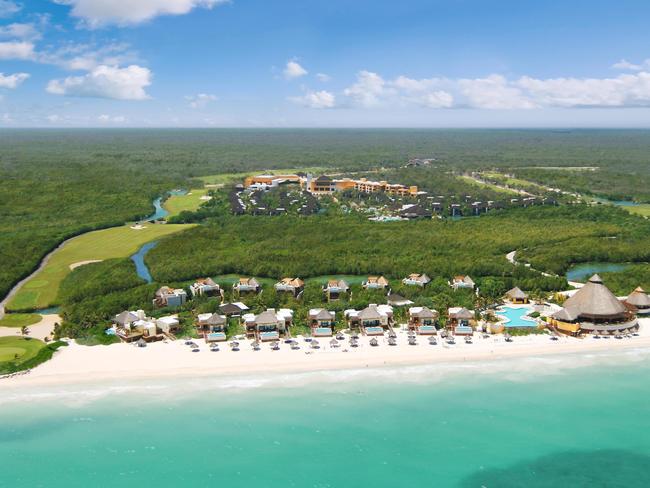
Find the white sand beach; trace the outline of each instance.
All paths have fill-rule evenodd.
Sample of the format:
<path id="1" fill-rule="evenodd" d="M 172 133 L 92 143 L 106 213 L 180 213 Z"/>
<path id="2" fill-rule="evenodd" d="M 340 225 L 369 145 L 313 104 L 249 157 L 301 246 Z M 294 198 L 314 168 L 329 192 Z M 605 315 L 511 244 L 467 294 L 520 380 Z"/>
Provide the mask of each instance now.
<path id="1" fill-rule="evenodd" d="M 183 341 L 151 343 L 146 348 L 139 348 L 132 344 L 87 347 L 73 343 L 57 352 L 54 358 L 27 374 L 0 380 L 0 390 L 5 386 L 35 386 L 152 378 L 177 377 L 211 377 L 235 375 L 303 372 L 463 362 L 476 362 L 580 353 L 625 351 L 635 348 L 650 348 L 650 319 L 640 319 L 641 327 L 638 336 L 620 339 L 612 337 L 605 339 L 561 337 L 555 342 L 547 335 L 535 335 L 516 337 L 509 343 L 500 335 L 483 338 L 476 333 L 472 344 L 466 344 L 462 338 L 458 338 L 455 345 L 449 345 L 439 339 L 436 346 L 430 344 L 427 337 L 418 337 L 416 345 L 408 345 L 406 330 L 398 330 L 397 346 L 390 346 L 385 338 L 380 338 L 378 347 L 371 346 L 369 337 L 361 337 L 357 348 L 351 348 L 347 339 L 337 348 L 330 347 L 329 340 L 319 339 L 320 349 L 312 349 L 304 339 L 299 338 L 300 350 L 291 350 L 289 344 L 281 343 L 279 351 L 273 351 L 268 343 L 262 344 L 261 350 L 254 352 L 250 341 L 240 341 L 240 351 L 232 351 L 228 343 L 220 343 L 220 352 L 212 352 L 207 344 L 196 339 L 201 351 L 193 352 Z"/>

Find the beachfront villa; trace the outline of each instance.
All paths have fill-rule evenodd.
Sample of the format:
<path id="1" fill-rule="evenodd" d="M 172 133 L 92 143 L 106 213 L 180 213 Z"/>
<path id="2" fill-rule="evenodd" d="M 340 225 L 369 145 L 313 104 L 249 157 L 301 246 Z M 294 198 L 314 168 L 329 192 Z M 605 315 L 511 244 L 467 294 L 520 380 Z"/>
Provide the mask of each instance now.
<path id="1" fill-rule="evenodd" d="M 471 277 L 464 275 L 458 275 L 454 276 L 449 284 L 454 290 L 463 289 L 474 289 L 476 285 L 475 284 Z"/>
<path id="2" fill-rule="evenodd" d="M 625 300 L 626 305 L 630 305 L 636 309 L 636 313 L 640 315 L 646 315 L 650 314 L 650 296 L 645 292 L 643 288 L 637 287 Z"/>
<path id="3" fill-rule="evenodd" d="M 383 276 L 370 276 L 362 283 L 362 287 L 366 289 L 384 289 L 388 287 L 389 283 L 387 279 Z"/>
<path id="4" fill-rule="evenodd" d="M 142 309 L 137 311 L 125 311 L 115 316 L 113 321 L 114 325 L 115 335 L 125 342 L 134 342 L 141 339 L 147 342 L 164 339 L 164 336 L 159 331 L 156 321 L 146 316 Z"/>
<path id="5" fill-rule="evenodd" d="M 274 285 L 274 287 L 277 292 L 290 293 L 296 297 L 304 290 L 305 282 L 299 278 L 295 278 L 285 277 Z"/>
<path id="6" fill-rule="evenodd" d="M 246 332 L 247 337 L 253 337 L 260 341 L 278 340 L 281 335 L 286 335 L 293 319 L 293 311 L 289 309 L 268 309 L 258 315 L 250 313 L 242 315 L 241 320 Z"/>
<path id="7" fill-rule="evenodd" d="M 595 274 L 590 278 L 588 282 L 573 295 L 565 301 L 562 308 L 551 316 L 551 325 L 561 332 L 575 336 L 585 333 L 591 333 L 599 335 L 613 335 L 638 330 L 638 324 L 635 312 L 629 308 L 612 293 L 604 284 L 599 275 Z"/>
<path id="8" fill-rule="evenodd" d="M 206 342 L 211 342 L 226 341 L 227 316 L 216 313 L 205 313 L 197 315 L 196 327 L 197 333 L 201 336 L 203 336 Z"/>
<path id="9" fill-rule="evenodd" d="M 420 274 L 414 273 L 403 279 L 402 282 L 405 285 L 425 287 L 431 280 L 426 274 Z"/>
<path id="10" fill-rule="evenodd" d="M 372 304 L 360 311 L 350 309 L 345 311 L 344 314 L 350 328 L 358 328 L 367 335 L 383 335 L 385 329 L 391 329 L 393 324 L 393 310 L 391 306 L 385 305 Z"/>
<path id="11" fill-rule="evenodd" d="M 167 286 L 163 286 L 156 291 L 153 301 L 153 305 L 158 308 L 169 307 L 178 307 L 184 304 L 187 300 L 187 294 L 185 290 L 181 289 L 173 289 Z"/>
<path id="12" fill-rule="evenodd" d="M 233 290 L 237 292 L 239 295 L 246 294 L 258 294 L 261 290 L 261 286 L 258 281 L 254 278 L 240 277 L 233 285 Z"/>
<path id="13" fill-rule="evenodd" d="M 514 287 L 505 294 L 507 300 L 514 304 L 527 304 L 529 301 L 529 296 L 518 287 Z"/>
<path id="14" fill-rule="evenodd" d="M 223 292 L 219 285 L 215 281 L 210 278 L 205 278 L 198 280 L 190 286 L 190 292 L 194 298 L 203 296 L 208 297 L 223 297 Z"/>
<path id="15" fill-rule="evenodd" d="M 239 316 L 246 311 L 250 308 L 242 302 L 233 302 L 231 303 L 227 303 L 219 305 L 219 311 L 227 317 L 235 316 Z"/>
<path id="16" fill-rule="evenodd" d="M 335 279 L 331 280 L 328 280 L 327 284 L 323 287 L 323 291 L 328 301 L 334 301 L 339 299 L 341 295 L 349 293 L 350 288 L 347 282 L 341 279 L 340 280 Z"/>
<path id="17" fill-rule="evenodd" d="M 171 316 L 166 316 L 156 319 L 156 325 L 159 330 L 164 334 L 170 336 L 174 334 L 180 330 L 180 321 L 176 315 L 169 315 Z"/>
<path id="18" fill-rule="evenodd" d="M 389 291 L 387 298 L 387 304 L 394 307 L 398 307 L 412 305 L 414 302 L 398 294 L 392 293 Z"/>
<path id="19" fill-rule="evenodd" d="M 462 307 L 453 307 L 448 309 L 448 316 L 447 329 L 451 331 L 455 335 L 473 335 L 473 326 L 475 322 L 475 312 Z"/>
<path id="20" fill-rule="evenodd" d="M 429 335 L 436 334 L 437 331 L 436 326 L 439 316 L 439 314 L 436 310 L 432 310 L 427 307 L 410 307 L 408 311 L 409 316 L 408 325 L 409 330 L 412 330 L 421 335 Z"/>
<path id="21" fill-rule="evenodd" d="M 333 333 L 336 322 L 335 312 L 320 308 L 309 309 L 308 320 L 312 332 L 312 336 L 319 337 L 330 337 Z"/>

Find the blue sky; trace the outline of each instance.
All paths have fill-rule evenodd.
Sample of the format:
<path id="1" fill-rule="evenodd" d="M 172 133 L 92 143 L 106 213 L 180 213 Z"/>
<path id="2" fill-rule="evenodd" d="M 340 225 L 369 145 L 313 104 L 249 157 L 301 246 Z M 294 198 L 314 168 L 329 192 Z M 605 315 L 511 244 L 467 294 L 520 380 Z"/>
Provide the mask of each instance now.
<path id="1" fill-rule="evenodd" d="M 362 0 L 0 0 L 0 127 L 512 127 L 650 127 L 650 34 L 647 27 L 650 4 L 640 1 L 572 1 L 404 0 L 397 2 Z"/>

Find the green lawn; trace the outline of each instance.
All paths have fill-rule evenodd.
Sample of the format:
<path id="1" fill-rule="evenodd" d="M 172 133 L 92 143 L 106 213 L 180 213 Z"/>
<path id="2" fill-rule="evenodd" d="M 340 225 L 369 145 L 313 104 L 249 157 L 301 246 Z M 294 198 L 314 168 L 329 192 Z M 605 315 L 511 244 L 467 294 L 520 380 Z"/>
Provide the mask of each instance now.
<path id="1" fill-rule="evenodd" d="M 11 314 L 6 314 L 4 318 L 0 319 L 0 327 L 14 327 L 18 328 L 35 324 L 41 321 L 41 317 L 39 314 L 27 313 L 15 313 Z"/>
<path id="2" fill-rule="evenodd" d="M 198 209 L 200 205 L 205 201 L 200 199 L 207 194 L 208 189 L 192 189 L 187 195 L 172 195 L 164 202 L 163 206 L 169 213 L 169 218 L 177 215 L 184 211 L 193 211 Z"/>
<path id="3" fill-rule="evenodd" d="M 500 193 L 510 195 L 520 195 L 515 190 L 505 189 L 507 188 L 502 188 L 496 185 L 486 182 L 480 182 L 470 177 L 466 176 L 459 176 L 458 178 L 472 185 L 479 187 L 483 187 L 488 188 Z"/>
<path id="4" fill-rule="evenodd" d="M 632 206 L 621 206 L 619 207 L 633 214 L 642 215 L 640 216 L 650 217 L 650 204 L 640 204 L 642 205 Z"/>
<path id="5" fill-rule="evenodd" d="M 263 170 L 252 172 L 231 173 L 225 174 L 209 175 L 197 178 L 209 185 L 221 185 L 236 182 L 242 183 L 244 179 L 248 176 L 266 174 L 294 174 L 300 172 L 318 174 L 325 172 L 332 172 L 333 168 L 313 167 L 308 167 L 304 168 L 296 168 L 267 170 Z"/>
<path id="6" fill-rule="evenodd" d="M 125 226 L 107 229 L 86 233 L 69 242 L 52 256 L 46 267 L 25 284 L 7 305 L 7 310 L 23 311 L 44 308 L 55 305 L 59 287 L 61 282 L 70 271 L 71 264 L 89 260 L 102 260 L 114 258 L 127 257 L 136 252 L 144 243 L 193 227 L 193 225 L 147 224 L 144 229 L 135 230 Z"/>
<path id="7" fill-rule="evenodd" d="M 45 343 L 37 339 L 18 337 L 0 337 L 0 370 L 2 367 L 3 363 L 16 361 L 22 363 L 36 356 L 39 351 L 45 346 Z"/>

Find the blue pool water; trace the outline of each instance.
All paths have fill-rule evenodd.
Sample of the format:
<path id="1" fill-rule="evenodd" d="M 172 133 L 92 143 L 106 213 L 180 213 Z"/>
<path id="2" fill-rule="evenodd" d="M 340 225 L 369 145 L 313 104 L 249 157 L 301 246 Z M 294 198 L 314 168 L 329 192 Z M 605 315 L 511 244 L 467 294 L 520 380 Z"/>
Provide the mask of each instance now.
<path id="1" fill-rule="evenodd" d="M 536 327 L 536 322 L 523 318 L 533 310 L 529 307 L 510 307 L 506 306 L 497 311 L 497 315 L 504 317 L 509 321 L 504 325 L 507 327 Z"/>
<path id="2" fill-rule="evenodd" d="M 147 283 L 151 283 L 153 280 L 149 270 L 144 261 L 146 254 L 158 244 L 158 240 L 144 244 L 135 254 L 130 257 L 135 264 L 137 275 L 147 281 Z"/>

